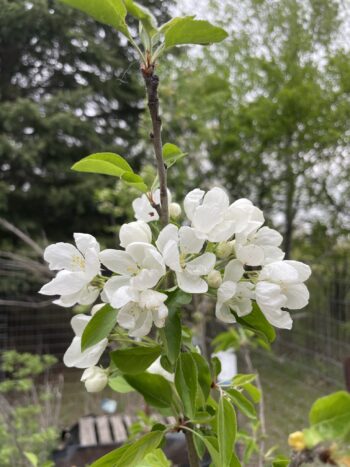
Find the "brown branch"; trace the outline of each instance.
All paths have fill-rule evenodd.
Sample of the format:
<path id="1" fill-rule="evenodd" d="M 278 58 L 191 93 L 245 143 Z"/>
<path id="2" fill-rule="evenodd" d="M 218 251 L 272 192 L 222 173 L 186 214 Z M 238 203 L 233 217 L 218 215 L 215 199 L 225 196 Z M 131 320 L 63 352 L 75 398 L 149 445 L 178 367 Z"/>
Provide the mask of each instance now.
<path id="1" fill-rule="evenodd" d="M 11 232 L 19 238 L 25 243 L 29 246 L 41 257 L 43 256 L 43 249 L 33 240 L 26 234 L 21 230 L 3 218 L 0 217 L 0 225 L 6 229 L 7 230 Z"/>
<path id="2" fill-rule="evenodd" d="M 162 122 L 159 113 L 159 100 L 158 95 L 159 77 L 154 74 L 154 67 L 152 66 L 146 70 L 142 69 L 143 78 L 145 82 L 148 101 L 148 107 L 152 122 L 152 128 L 151 139 L 153 144 L 156 161 L 160 187 L 160 198 L 161 206 L 160 219 L 163 226 L 167 225 L 169 221 L 167 184 L 167 173 L 162 154 L 162 139 L 161 132 Z"/>

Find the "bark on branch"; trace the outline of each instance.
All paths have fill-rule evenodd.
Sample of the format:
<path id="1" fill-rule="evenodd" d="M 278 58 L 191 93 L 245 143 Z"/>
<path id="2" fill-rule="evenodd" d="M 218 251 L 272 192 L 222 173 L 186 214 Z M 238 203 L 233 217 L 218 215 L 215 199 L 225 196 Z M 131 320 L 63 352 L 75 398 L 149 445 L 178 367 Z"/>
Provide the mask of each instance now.
<path id="1" fill-rule="evenodd" d="M 142 70 L 142 72 L 145 83 L 147 95 L 149 112 L 152 120 L 152 129 L 151 138 L 154 149 L 160 186 L 160 200 L 161 204 L 160 213 L 160 219 L 163 226 L 167 225 L 169 220 L 168 200 L 167 183 L 167 172 L 162 153 L 162 141 L 161 130 L 162 124 L 159 112 L 159 100 L 158 95 L 159 77 L 153 73 L 153 69 Z"/>

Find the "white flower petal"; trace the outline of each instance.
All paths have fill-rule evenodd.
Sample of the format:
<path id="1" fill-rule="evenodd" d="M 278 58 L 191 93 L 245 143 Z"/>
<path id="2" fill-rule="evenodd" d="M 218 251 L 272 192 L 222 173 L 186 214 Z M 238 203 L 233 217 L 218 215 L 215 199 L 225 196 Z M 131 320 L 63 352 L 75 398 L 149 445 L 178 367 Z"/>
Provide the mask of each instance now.
<path id="1" fill-rule="evenodd" d="M 204 191 L 197 188 L 193 190 L 187 194 L 184 200 L 184 208 L 186 215 L 191 222 L 193 220 L 193 216 L 196 209 L 200 204 L 202 200 L 205 193 Z"/>
<path id="2" fill-rule="evenodd" d="M 100 262 L 98 252 L 93 248 L 88 248 L 85 253 L 85 274 L 87 278 L 88 281 L 91 281 L 96 275 L 100 274 Z"/>
<path id="3" fill-rule="evenodd" d="M 101 252 L 99 256 L 102 263 L 105 266 L 110 270 L 116 273 L 129 276 L 133 274 L 137 273 L 138 269 L 133 259 L 127 252 L 118 250 L 110 249 L 106 249 Z"/>
<path id="4" fill-rule="evenodd" d="M 177 242 L 176 242 L 172 240 L 167 243 L 165 247 L 164 246 L 163 255 L 164 261 L 167 266 L 174 271 L 178 272 L 182 272 L 182 268 L 180 262 L 180 255 Z"/>
<path id="5" fill-rule="evenodd" d="M 186 264 L 185 271 L 190 274 L 197 276 L 201 276 L 209 274 L 211 272 L 215 265 L 216 260 L 216 256 L 212 253 L 207 252 L 191 261 Z"/>
<path id="6" fill-rule="evenodd" d="M 168 224 L 167 226 L 163 228 L 159 234 L 158 238 L 156 242 L 156 245 L 160 252 L 163 253 L 165 247 L 169 241 L 173 241 L 177 244 L 179 240 L 178 235 L 178 228 L 173 224 Z"/>
<path id="7" fill-rule="evenodd" d="M 296 284 L 294 285 L 290 285 L 284 289 L 284 294 L 286 295 L 287 299 L 286 307 L 290 309 L 300 309 L 304 307 L 308 304 L 309 300 L 309 292 L 307 288 L 304 284 Z"/>
<path id="8" fill-rule="evenodd" d="M 276 327 L 284 329 L 291 329 L 293 323 L 290 315 L 288 312 L 281 309 L 271 308 L 266 307 L 262 310 L 265 316 L 270 323 L 271 324 Z"/>
<path id="9" fill-rule="evenodd" d="M 222 321 L 226 323 L 233 323 L 237 322 L 229 307 L 225 304 L 219 303 L 219 302 L 216 304 L 216 308 L 215 313 L 217 318 Z"/>
<path id="10" fill-rule="evenodd" d="M 73 272 L 62 270 L 58 272 L 56 277 L 46 284 L 40 289 L 39 293 L 46 295 L 70 295 L 79 292 L 81 288 L 85 286 L 87 282 L 84 273 L 80 272 Z"/>
<path id="11" fill-rule="evenodd" d="M 151 243 L 152 239 L 152 234 L 151 230 L 149 226 L 146 222 L 142 221 L 137 221 L 126 224 L 123 224 L 119 231 L 120 245 L 125 249 L 130 243 L 138 242 Z"/>
<path id="12" fill-rule="evenodd" d="M 90 316 L 83 314 L 77 314 L 72 318 L 70 323 L 72 328 L 74 332 L 77 337 L 81 337 L 88 323 L 91 319 L 91 316 Z"/>
<path id="13" fill-rule="evenodd" d="M 145 194 L 139 198 L 135 199 L 132 204 L 133 209 L 135 213 L 135 218 L 138 220 L 143 221 L 147 223 L 152 221 L 156 221 L 159 219 L 159 215 L 156 209 L 151 206 L 150 202 Z"/>
<path id="14" fill-rule="evenodd" d="M 192 223 L 193 227 L 200 232 L 208 234 L 214 227 L 224 220 L 223 215 L 222 209 L 218 206 L 206 206 L 202 205 L 197 208 L 194 213 Z"/>
<path id="15" fill-rule="evenodd" d="M 148 334 L 151 330 L 153 322 L 153 318 L 152 313 L 153 312 L 149 311 L 142 310 L 136 319 L 134 328 L 130 331 L 129 332 L 129 336 L 134 337 L 142 337 Z"/>
<path id="16" fill-rule="evenodd" d="M 105 283 L 103 291 L 105 295 L 105 301 L 111 302 L 113 296 L 118 289 L 124 286 L 128 286 L 130 283 L 130 277 L 126 276 L 113 276 Z"/>
<path id="17" fill-rule="evenodd" d="M 250 299 L 248 298 L 234 298 L 232 302 L 229 305 L 232 310 L 236 312 L 239 317 L 242 317 L 247 315 L 251 313 L 252 309 L 252 303 Z"/>
<path id="18" fill-rule="evenodd" d="M 84 264 L 84 259 L 80 252 L 78 251 L 76 247 L 68 243 L 59 242 L 48 246 L 44 252 L 44 257 L 45 261 L 49 263 L 49 270 L 55 270 L 66 269 L 70 271 L 77 271 L 81 270 L 80 264 Z M 72 261 L 74 257 L 75 261 Z"/>
<path id="19" fill-rule="evenodd" d="M 218 187 L 214 187 L 206 193 L 203 199 L 203 205 L 213 207 L 220 207 L 222 211 L 226 210 L 229 206 L 229 199 L 225 191 L 222 189 Z"/>
<path id="20" fill-rule="evenodd" d="M 263 248 L 265 257 L 264 262 L 264 264 L 267 264 L 278 261 L 282 261 L 285 255 L 285 253 L 279 248 L 275 246 L 264 246 Z"/>
<path id="21" fill-rule="evenodd" d="M 53 300 L 53 302 L 52 303 L 59 306 L 69 308 L 67 307 L 71 307 L 78 303 L 80 295 L 80 291 L 70 295 L 64 295 L 59 298 L 60 299 Z"/>
<path id="22" fill-rule="evenodd" d="M 149 373 L 158 375 L 162 376 L 170 382 L 174 382 L 174 375 L 165 370 L 161 365 L 160 361 L 161 357 L 160 357 L 152 363 L 147 369 L 146 371 Z"/>
<path id="23" fill-rule="evenodd" d="M 158 308 L 163 305 L 167 298 L 168 298 L 167 295 L 154 290 L 145 290 L 140 293 L 139 302 L 139 304 L 141 308 L 146 308 L 151 309 Z"/>
<path id="24" fill-rule="evenodd" d="M 130 283 L 131 286 L 139 290 L 145 290 L 154 287 L 158 283 L 160 279 L 163 275 L 162 271 L 154 269 L 150 270 L 151 269 L 143 269 L 135 276 L 131 278 Z"/>
<path id="25" fill-rule="evenodd" d="M 160 189 L 156 189 L 153 193 L 152 195 L 152 199 L 155 204 L 159 205 L 161 204 L 160 197 Z M 172 196 L 170 191 L 168 190 L 167 189 L 168 199 L 168 203 L 169 205 L 172 201 Z"/>
<path id="26" fill-rule="evenodd" d="M 285 260 L 284 263 L 290 266 L 291 266 L 297 271 L 299 280 L 300 282 L 304 282 L 310 277 L 311 273 L 311 268 L 307 265 L 304 263 L 298 261 L 290 260 Z"/>
<path id="27" fill-rule="evenodd" d="M 237 289 L 237 284 L 234 282 L 228 281 L 224 281 L 221 285 L 218 290 L 217 295 L 218 303 L 224 303 L 228 301 L 233 298 L 236 293 Z"/>
<path id="28" fill-rule="evenodd" d="M 102 355 L 108 344 L 108 339 L 105 338 L 95 345 L 90 347 L 83 352 L 81 352 L 81 338 L 75 337 L 69 347 L 65 353 L 63 358 L 64 364 L 68 367 L 87 368 L 96 365 L 100 359 Z"/>
<path id="29" fill-rule="evenodd" d="M 278 309 L 286 306 L 287 299 L 282 291 L 281 287 L 277 284 L 262 281 L 257 284 L 255 290 L 256 300 L 263 312 L 266 309 Z"/>
<path id="30" fill-rule="evenodd" d="M 196 230 L 188 226 L 184 226 L 179 229 L 178 235 L 179 233 L 179 243 L 181 252 L 185 254 L 198 254 L 201 250 L 204 244 L 205 239 L 199 234 Z"/>
<path id="31" fill-rule="evenodd" d="M 216 225 L 207 235 L 209 241 L 214 242 L 220 242 L 229 240 L 233 235 L 235 231 L 235 224 L 233 221 L 225 220 Z"/>
<path id="32" fill-rule="evenodd" d="M 168 309 L 166 305 L 162 304 L 156 311 L 152 311 L 153 315 L 154 324 L 159 328 L 161 328 L 165 326 L 165 322 L 168 315 Z"/>
<path id="33" fill-rule="evenodd" d="M 96 300 L 100 293 L 100 289 L 96 287 L 91 286 L 87 286 L 82 289 L 79 293 L 77 303 L 83 305 L 89 305 L 93 303 Z"/>
<path id="34" fill-rule="evenodd" d="M 119 325 L 125 329 L 129 330 L 134 328 L 136 320 L 135 316 L 137 313 L 137 317 L 140 310 L 137 304 L 133 303 L 130 303 L 120 309 L 117 316 L 117 321 Z"/>
<path id="35" fill-rule="evenodd" d="M 254 240 L 253 239 L 254 244 L 262 246 L 273 246 L 278 247 L 282 244 L 283 239 L 282 235 L 277 231 L 266 226 L 265 226 L 261 228 L 255 233 Z"/>
<path id="36" fill-rule="evenodd" d="M 194 276 L 186 272 L 177 272 L 176 275 L 178 285 L 180 289 L 188 293 L 206 293 L 208 289 L 208 283 L 202 279 L 198 276 Z"/>
<path id="37" fill-rule="evenodd" d="M 224 281 L 228 281 L 237 282 L 241 279 L 244 273 L 244 269 L 241 262 L 239 260 L 235 259 L 233 260 L 232 260 L 226 265 L 224 273 Z"/>
<path id="38" fill-rule="evenodd" d="M 246 246 L 239 246 L 236 251 L 236 256 L 243 264 L 251 266 L 258 266 L 263 264 L 264 260 L 264 250 L 259 246 L 251 244 Z"/>
<path id="39" fill-rule="evenodd" d="M 111 305 L 115 308 L 121 308 L 131 302 L 138 302 L 139 298 L 139 292 L 134 287 L 126 286 L 121 286 L 123 287 L 118 288 L 116 292 L 113 295 L 111 301 Z"/>
<path id="40" fill-rule="evenodd" d="M 99 253 L 100 249 L 99 245 L 96 239 L 96 238 L 89 234 L 78 233 L 74 233 L 74 239 L 77 246 L 77 247 L 81 253 L 85 256 L 86 250 L 92 248 L 97 253 Z"/>
<path id="41" fill-rule="evenodd" d="M 298 272 L 295 267 L 291 265 L 286 261 L 278 261 L 264 266 L 259 276 L 259 280 L 265 281 L 269 281 L 274 282 L 278 284 L 286 284 L 299 283 L 300 281 Z"/>

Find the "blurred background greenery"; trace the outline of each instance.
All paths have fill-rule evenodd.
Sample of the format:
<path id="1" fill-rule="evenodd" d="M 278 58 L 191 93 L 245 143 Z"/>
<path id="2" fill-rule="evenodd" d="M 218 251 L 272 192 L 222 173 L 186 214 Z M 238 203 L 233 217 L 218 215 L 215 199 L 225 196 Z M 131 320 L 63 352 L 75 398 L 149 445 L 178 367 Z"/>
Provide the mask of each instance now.
<path id="1" fill-rule="evenodd" d="M 350 157 L 349 153 L 350 89 L 350 5 L 348 0 L 243 0 L 239 2 L 198 0 L 194 3 L 149 0 L 141 2 L 164 21 L 172 10 L 192 15 L 198 7 L 202 16 L 221 22 L 231 35 L 223 44 L 206 49 L 182 50 L 167 55 L 159 66 L 161 102 L 165 142 L 173 142 L 190 154 L 169 172 L 169 186 L 178 202 L 186 191 L 197 186 L 204 188 L 217 184 L 223 186 L 233 199 L 247 197 L 264 210 L 268 224 L 284 233 L 284 249 L 288 257 L 308 262 L 314 269 L 309 283 L 311 298 L 309 308 L 295 315 L 293 332 L 280 332 L 271 352 L 253 354 L 254 365 L 259 369 L 264 386 L 270 445 L 279 443 L 285 451 L 287 433 L 303 426 L 308 408 L 315 397 L 344 386 L 343 360 L 350 355 L 349 335 L 350 293 L 349 261 L 350 257 Z M 151 178 L 153 158 L 148 139 L 149 126 L 137 56 L 117 33 L 56 1 L 46 0 L 0 0 L 0 348 L 54 354 L 60 359 L 71 338 L 69 323 L 71 312 L 51 306 L 36 293 L 49 274 L 41 258 L 41 251 L 49 242 L 71 241 L 73 232 L 88 232 L 97 237 L 104 247 L 117 244 L 119 226 L 132 217 L 130 202 L 134 196 L 108 177 L 70 172 L 70 166 L 80 158 L 93 152 L 110 151 L 123 155 L 133 167 Z M 66 374 L 61 424 L 68 424 L 87 411 L 97 410 L 95 401 L 81 393 L 77 375 L 73 370 Z"/>

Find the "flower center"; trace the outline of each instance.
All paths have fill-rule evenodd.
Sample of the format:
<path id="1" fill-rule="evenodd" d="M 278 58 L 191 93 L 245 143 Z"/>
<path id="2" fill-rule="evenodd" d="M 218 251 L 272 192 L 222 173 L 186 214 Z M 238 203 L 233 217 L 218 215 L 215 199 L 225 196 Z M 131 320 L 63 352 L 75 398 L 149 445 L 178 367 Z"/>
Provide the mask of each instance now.
<path id="1" fill-rule="evenodd" d="M 72 258 L 71 263 L 74 268 L 77 268 L 84 271 L 85 269 L 85 259 L 78 255 L 74 255 Z"/>

